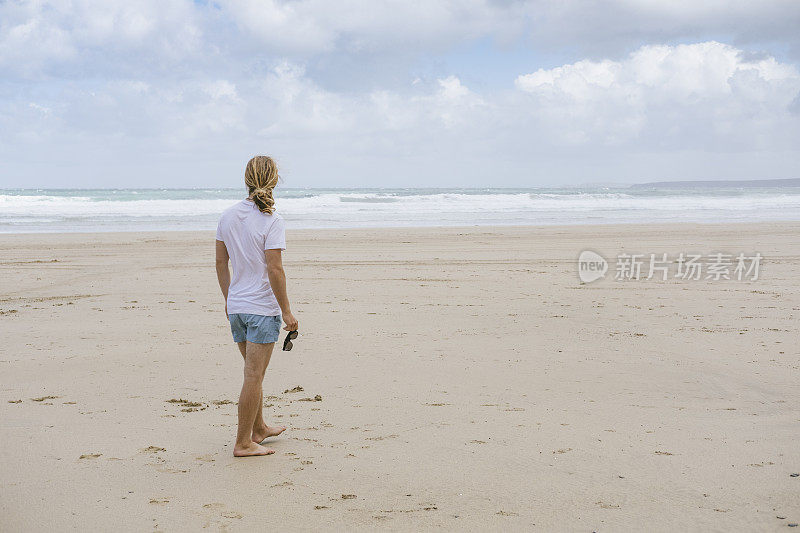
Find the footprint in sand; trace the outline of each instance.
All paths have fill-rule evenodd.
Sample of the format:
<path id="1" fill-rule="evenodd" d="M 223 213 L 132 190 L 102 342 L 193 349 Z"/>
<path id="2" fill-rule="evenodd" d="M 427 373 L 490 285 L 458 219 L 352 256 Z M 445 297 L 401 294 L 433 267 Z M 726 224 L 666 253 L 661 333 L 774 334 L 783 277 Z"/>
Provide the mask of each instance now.
<path id="1" fill-rule="evenodd" d="M 153 446 L 152 445 L 142 449 L 139 451 L 142 453 L 157 453 L 166 451 L 166 449 L 161 447 Z"/>

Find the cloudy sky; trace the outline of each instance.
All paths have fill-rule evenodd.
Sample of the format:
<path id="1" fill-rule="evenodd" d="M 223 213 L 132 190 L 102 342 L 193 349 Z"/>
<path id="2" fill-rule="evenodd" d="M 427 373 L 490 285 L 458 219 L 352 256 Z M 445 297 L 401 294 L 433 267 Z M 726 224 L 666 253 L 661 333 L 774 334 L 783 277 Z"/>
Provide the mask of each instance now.
<path id="1" fill-rule="evenodd" d="M 272 0 L 84 0 L 32 1 L 0 0 L 0 187 L 166 187 L 240 186 L 246 160 L 255 153 L 272 154 L 280 163 L 287 187 L 548 186 L 664 180 L 800 177 L 800 3 L 796 0 L 537 0 L 388 0 L 384 1 Z"/>

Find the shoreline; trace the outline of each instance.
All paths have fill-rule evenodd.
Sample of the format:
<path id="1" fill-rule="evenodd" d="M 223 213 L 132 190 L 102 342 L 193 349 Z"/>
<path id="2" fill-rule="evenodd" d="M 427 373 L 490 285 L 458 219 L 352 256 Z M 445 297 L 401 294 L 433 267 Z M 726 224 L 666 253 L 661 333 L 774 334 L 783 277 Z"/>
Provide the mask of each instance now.
<path id="1" fill-rule="evenodd" d="M 540 230 L 555 230 L 559 231 L 586 228 L 653 229 L 666 227 L 698 227 L 719 228 L 725 226 L 743 227 L 777 225 L 796 225 L 800 228 L 800 220 L 770 220 L 723 222 L 700 222 L 684 221 L 662 222 L 644 222 L 553 224 L 470 225 L 415 226 L 337 227 L 313 228 L 293 228 L 287 224 L 287 232 L 302 234 L 317 232 L 373 232 L 378 231 L 397 232 L 410 231 L 414 232 L 435 231 L 451 231 L 462 232 L 467 231 Z M 73 231 L 33 232 L 0 232 L 0 239 L 6 238 L 62 236 L 91 237 L 139 234 L 143 236 L 178 234 L 185 235 L 214 233 L 215 229 L 172 229 L 170 230 L 147 230 Z"/>

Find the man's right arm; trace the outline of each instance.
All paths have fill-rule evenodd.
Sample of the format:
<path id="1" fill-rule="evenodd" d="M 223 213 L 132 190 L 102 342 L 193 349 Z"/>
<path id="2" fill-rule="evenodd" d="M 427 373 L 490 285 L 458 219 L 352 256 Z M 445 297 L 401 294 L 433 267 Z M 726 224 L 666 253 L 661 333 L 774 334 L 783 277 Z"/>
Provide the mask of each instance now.
<path id="1" fill-rule="evenodd" d="M 225 303 L 225 312 L 227 317 L 227 299 L 230 283 L 230 273 L 228 265 L 229 257 L 226 246 L 222 240 L 216 240 L 216 258 L 215 262 L 218 281 Z"/>
<path id="2" fill-rule="evenodd" d="M 281 309 L 283 318 L 286 325 L 283 330 L 293 331 L 298 329 L 298 322 L 292 314 L 286 288 L 286 278 L 284 269 L 282 263 L 282 253 L 281 249 L 271 249 L 265 251 L 268 275 L 271 287 Z"/>

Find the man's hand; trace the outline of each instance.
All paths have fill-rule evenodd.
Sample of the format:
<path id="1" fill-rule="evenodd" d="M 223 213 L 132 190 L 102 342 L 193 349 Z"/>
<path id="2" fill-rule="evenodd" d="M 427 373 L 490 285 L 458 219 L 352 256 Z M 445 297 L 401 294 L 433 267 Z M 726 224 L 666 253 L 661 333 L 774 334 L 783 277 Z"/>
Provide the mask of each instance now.
<path id="1" fill-rule="evenodd" d="M 284 313 L 283 316 L 283 320 L 286 325 L 283 329 L 287 331 L 296 331 L 298 328 L 298 322 L 296 318 L 290 313 Z"/>

